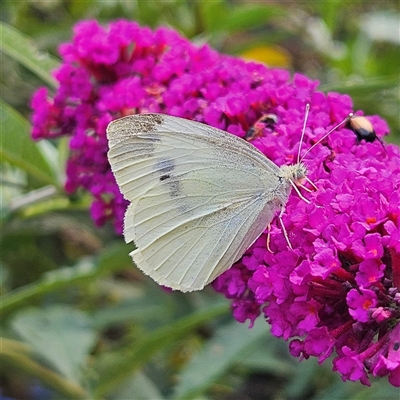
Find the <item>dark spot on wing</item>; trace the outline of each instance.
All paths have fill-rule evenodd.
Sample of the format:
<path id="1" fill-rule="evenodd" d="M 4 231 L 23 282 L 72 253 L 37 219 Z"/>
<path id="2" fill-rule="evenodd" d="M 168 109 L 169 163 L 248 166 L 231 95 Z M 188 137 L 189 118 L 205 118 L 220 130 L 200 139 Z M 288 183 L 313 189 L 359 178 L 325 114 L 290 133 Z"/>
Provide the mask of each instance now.
<path id="1" fill-rule="evenodd" d="M 157 161 L 156 166 L 156 170 L 161 174 L 160 179 L 168 188 L 171 197 L 175 198 L 180 196 L 181 192 L 181 186 L 179 181 L 176 176 L 172 176 L 171 172 L 173 172 L 175 168 L 175 164 L 172 159 L 164 158 L 166 159 L 161 159 Z"/>
<path id="2" fill-rule="evenodd" d="M 157 170 L 166 174 L 167 173 L 173 171 L 175 167 L 174 162 L 172 159 L 161 159 L 157 161 L 156 168 Z"/>
<path id="3" fill-rule="evenodd" d="M 181 192 L 181 186 L 179 181 L 175 178 L 176 179 L 170 179 L 165 183 L 168 185 L 170 192 L 171 197 L 179 197 Z"/>

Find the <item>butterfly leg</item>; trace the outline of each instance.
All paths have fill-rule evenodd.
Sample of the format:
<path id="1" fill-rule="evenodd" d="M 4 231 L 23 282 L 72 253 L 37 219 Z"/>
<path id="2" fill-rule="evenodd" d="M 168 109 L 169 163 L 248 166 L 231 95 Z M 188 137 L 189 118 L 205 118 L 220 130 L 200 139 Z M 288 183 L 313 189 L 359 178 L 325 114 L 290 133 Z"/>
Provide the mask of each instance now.
<path id="1" fill-rule="evenodd" d="M 293 250 L 293 248 L 289 239 L 288 234 L 284 225 L 282 218 L 282 216 L 284 212 L 285 209 L 282 205 L 282 208 L 278 216 L 278 218 L 282 227 L 282 230 L 285 238 L 289 247 L 289 248 Z"/>
<path id="2" fill-rule="evenodd" d="M 271 254 L 272 252 L 270 248 L 270 241 L 271 237 L 270 232 L 271 228 L 271 224 L 269 223 L 267 227 L 267 231 L 266 246 L 267 249 Z"/>
<path id="3" fill-rule="evenodd" d="M 309 193 L 311 193 L 314 191 L 301 184 L 297 184 L 297 186 L 303 189 Z"/>
<path id="4" fill-rule="evenodd" d="M 316 185 L 306 176 L 305 178 L 313 188 L 316 192 L 318 189 Z"/>
<path id="5" fill-rule="evenodd" d="M 300 198 L 308 204 L 310 204 L 310 201 L 305 198 L 300 192 L 295 183 L 290 180 L 289 181 L 296 192 Z"/>
<path id="6" fill-rule="evenodd" d="M 297 184 L 298 187 L 300 187 L 310 193 L 311 193 L 318 190 L 317 186 L 307 177 L 305 175 L 304 179 L 312 186 L 312 189 L 310 189 L 305 186 L 301 184 Z"/>

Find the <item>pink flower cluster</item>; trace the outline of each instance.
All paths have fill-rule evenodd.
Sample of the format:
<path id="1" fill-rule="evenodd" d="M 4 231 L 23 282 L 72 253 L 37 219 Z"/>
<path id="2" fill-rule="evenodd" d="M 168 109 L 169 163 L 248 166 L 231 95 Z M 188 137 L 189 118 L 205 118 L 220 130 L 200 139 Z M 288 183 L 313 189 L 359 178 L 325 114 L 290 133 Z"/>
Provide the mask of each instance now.
<path id="1" fill-rule="evenodd" d="M 334 367 L 344 378 L 369 384 L 369 376 L 387 376 L 394 386 L 400 385 L 400 149 L 393 145 L 359 142 L 353 132 L 341 127 L 304 158 L 310 178 L 319 189 L 312 193 L 302 192 L 311 202 L 306 203 L 294 193 L 290 196 L 283 219 L 294 250 L 289 249 L 279 224 L 273 222 L 270 233 L 272 252 L 267 251 L 265 233 L 258 239 L 241 260 L 213 282 L 214 288 L 232 300 L 233 314 L 238 321 L 254 320 L 262 313 L 271 325 L 273 334 L 290 341 L 291 354 L 303 358 L 318 357 L 321 362 L 335 352 Z M 121 233 L 126 203 L 119 192 L 107 160 L 106 126 L 115 118 L 135 113 L 158 112 L 200 121 L 242 137 L 266 113 L 277 115 L 277 123 L 266 123 L 252 143 L 278 165 L 295 163 L 306 103 L 311 105 L 302 154 L 329 129 L 345 118 L 352 109 L 351 98 L 334 93 L 324 94 L 317 90 L 318 83 L 298 74 L 292 79 L 287 71 L 274 69 L 220 54 L 205 45 L 197 47 L 171 30 L 163 28 L 153 31 L 128 21 L 113 22 L 105 29 L 95 21 L 84 21 L 75 26 L 73 42 L 60 46 L 63 63 L 55 75 L 59 83 L 58 91 L 50 98 L 46 88 L 38 89 L 32 100 L 33 139 L 69 136 L 71 153 L 67 165 L 66 191 L 70 193 L 82 188 L 93 195 L 91 215 L 98 226 L 113 220 L 116 232 Z M 385 122 L 376 117 L 369 117 L 379 138 L 389 132 Z"/>

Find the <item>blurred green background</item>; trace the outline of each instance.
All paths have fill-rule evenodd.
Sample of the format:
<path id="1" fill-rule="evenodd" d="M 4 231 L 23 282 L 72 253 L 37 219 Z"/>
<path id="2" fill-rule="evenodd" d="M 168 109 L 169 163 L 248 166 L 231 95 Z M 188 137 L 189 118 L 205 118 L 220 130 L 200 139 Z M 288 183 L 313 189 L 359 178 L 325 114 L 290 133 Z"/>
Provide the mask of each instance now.
<path id="1" fill-rule="evenodd" d="M 49 71 L 58 66 L 57 45 L 71 39 L 73 24 L 82 19 L 94 18 L 104 23 L 121 17 L 154 27 L 167 24 L 196 43 L 207 42 L 220 51 L 303 73 L 321 82 L 321 90 L 347 93 L 353 98 L 355 110 L 361 109 L 367 114 L 378 114 L 388 121 L 391 131 L 388 141 L 400 143 L 399 73 L 400 69 L 400 7 L 398 1 L 285 1 L 189 1 L 55 0 L 23 1 L 4 0 L 0 3 L 1 27 L 1 282 L 2 343 L 0 353 L 0 399 L 215 399 L 219 400 L 298 399 L 394 399 L 399 395 L 384 379 L 374 381 L 371 388 L 349 382 L 343 383 L 327 361 L 322 367 L 313 360 L 299 362 L 288 355 L 286 343 L 270 336 L 267 325 L 261 318 L 252 330 L 232 320 L 228 302 L 210 288 L 196 294 L 166 293 L 134 268 L 128 255 L 129 249 L 110 227 L 95 228 L 88 214 L 89 198 L 84 193 L 68 196 L 63 192 L 64 166 L 68 153 L 67 140 L 33 142 L 30 138 L 29 99 L 39 86 L 55 87 Z"/>

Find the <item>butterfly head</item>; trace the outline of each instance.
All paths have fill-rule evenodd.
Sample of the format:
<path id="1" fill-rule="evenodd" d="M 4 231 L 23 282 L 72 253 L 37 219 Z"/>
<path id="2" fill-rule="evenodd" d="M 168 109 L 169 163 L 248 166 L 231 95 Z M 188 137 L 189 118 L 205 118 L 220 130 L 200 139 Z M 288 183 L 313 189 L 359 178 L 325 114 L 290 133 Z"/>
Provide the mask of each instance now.
<path id="1" fill-rule="evenodd" d="M 302 183 L 306 177 L 307 171 L 307 170 L 306 166 L 302 163 L 295 163 L 297 164 L 289 165 L 285 165 L 281 166 L 280 171 L 281 169 L 281 177 L 290 181 L 297 185 L 298 184 L 302 184 Z"/>

